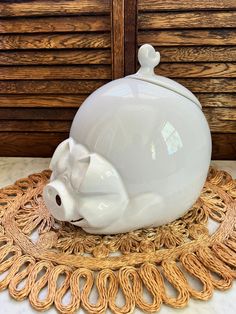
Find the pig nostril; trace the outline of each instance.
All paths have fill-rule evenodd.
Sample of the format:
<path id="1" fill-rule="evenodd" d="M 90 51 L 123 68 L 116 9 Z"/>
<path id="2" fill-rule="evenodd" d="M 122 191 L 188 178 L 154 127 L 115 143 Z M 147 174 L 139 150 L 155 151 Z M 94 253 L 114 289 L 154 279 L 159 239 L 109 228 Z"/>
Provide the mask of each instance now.
<path id="1" fill-rule="evenodd" d="M 60 206 L 61 204 L 61 199 L 59 195 L 55 195 L 57 196 L 55 197 L 57 205 Z"/>

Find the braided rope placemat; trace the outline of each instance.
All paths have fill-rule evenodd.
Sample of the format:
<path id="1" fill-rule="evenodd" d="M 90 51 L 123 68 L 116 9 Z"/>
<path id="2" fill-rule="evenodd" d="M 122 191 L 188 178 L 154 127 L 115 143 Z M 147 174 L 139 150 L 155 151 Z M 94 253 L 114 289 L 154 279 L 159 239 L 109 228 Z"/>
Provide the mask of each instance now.
<path id="1" fill-rule="evenodd" d="M 0 290 L 8 288 L 10 295 L 17 300 L 28 298 L 32 306 L 38 310 L 46 310 L 53 304 L 60 313 L 73 313 L 81 307 L 90 313 L 104 313 L 108 308 L 114 313 L 131 313 L 136 307 L 148 312 L 158 311 L 163 303 L 178 308 L 186 305 L 190 297 L 202 300 L 210 299 L 215 288 L 223 290 L 228 289 L 236 275 L 236 183 L 228 173 L 211 169 L 206 183 L 200 197 L 193 207 L 181 218 L 170 224 L 155 228 L 139 230 L 124 234 L 105 236 L 87 234 L 82 230 L 69 224 L 56 221 L 50 215 L 42 200 L 41 193 L 50 176 L 49 170 L 18 180 L 15 184 L 0 190 Z M 208 222 L 213 220 L 218 228 L 211 234 Z M 170 295 L 166 286 L 171 286 L 176 292 L 176 296 Z M 193 277 L 201 283 L 199 289 L 192 284 Z M 91 302 L 91 296 L 95 287 L 97 294 L 96 300 Z M 118 302 L 118 294 L 123 294 L 124 304 Z M 70 294 L 69 300 L 65 302 L 65 296 Z M 149 301 L 145 295 L 149 295 Z"/>

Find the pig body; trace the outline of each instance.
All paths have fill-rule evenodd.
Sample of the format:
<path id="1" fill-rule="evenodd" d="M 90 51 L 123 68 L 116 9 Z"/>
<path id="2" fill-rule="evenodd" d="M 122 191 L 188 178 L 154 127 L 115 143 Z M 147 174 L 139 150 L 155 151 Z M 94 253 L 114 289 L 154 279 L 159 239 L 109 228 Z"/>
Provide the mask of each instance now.
<path id="1" fill-rule="evenodd" d="M 159 56 L 149 44 L 140 48 L 141 68 L 135 75 L 110 82 L 94 92 L 87 98 L 79 109 L 72 123 L 69 138 L 60 144 L 53 155 L 51 163 L 52 175 L 49 184 L 45 187 L 43 195 L 47 207 L 57 219 L 70 222 L 75 225 L 79 226 L 89 233 L 104 234 L 111 234 L 129 231 L 145 227 L 151 227 L 168 223 L 179 217 L 187 211 L 197 199 L 204 184 L 209 167 L 211 155 L 211 137 L 209 127 L 201 109 L 201 105 L 194 95 L 183 86 L 169 79 L 154 74 L 153 67 L 159 60 Z"/>

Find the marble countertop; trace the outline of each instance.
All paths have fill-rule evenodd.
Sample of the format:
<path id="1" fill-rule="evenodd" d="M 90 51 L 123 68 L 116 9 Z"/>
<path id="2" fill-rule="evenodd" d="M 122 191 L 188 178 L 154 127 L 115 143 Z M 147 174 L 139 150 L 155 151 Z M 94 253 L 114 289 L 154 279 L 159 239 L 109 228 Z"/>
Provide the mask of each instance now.
<path id="1" fill-rule="evenodd" d="M 182 309 L 174 309 L 163 305 L 161 309 L 158 313 L 163 314 L 226 314 L 236 314 L 236 284 L 234 283 L 233 287 L 227 291 L 215 291 L 213 297 L 208 301 L 190 300 L 188 306 Z M 41 171 L 48 168 L 50 159 L 46 158 L 0 158 L 0 187 L 2 187 L 14 183 L 17 179 L 28 176 L 29 174 Z M 38 313 L 30 305 L 28 301 L 18 302 L 10 298 L 7 290 L 0 292 L 0 304 L 1 306 L 0 313 L 9 314 L 23 314 Z M 213 161 L 212 165 L 220 169 L 223 169 L 230 173 L 236 179 L 236 161 Z M 49 314 L 54 314 L 58 312 L 52 307 L 50 310 L 45 313 Z M 137 309 L 135 313 L 142 313 Z M 80 311 L 81 314 L 84 311 Z"/>

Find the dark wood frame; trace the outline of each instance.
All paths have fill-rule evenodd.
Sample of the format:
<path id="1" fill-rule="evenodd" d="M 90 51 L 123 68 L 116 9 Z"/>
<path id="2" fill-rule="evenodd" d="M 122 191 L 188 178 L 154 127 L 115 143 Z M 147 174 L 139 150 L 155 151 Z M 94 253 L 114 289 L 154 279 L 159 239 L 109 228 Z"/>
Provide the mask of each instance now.
<path id="1" fill-rule="evenodd" d="M 137 4 L 137 0 L 127 0 L 129 1 L 125 1 L 125 10 L 124 23 L 125 27 L 124 40 L 125 49 L 124 64 L 125 68 L 124 71 L 125 75 L 129 75 L 135 72 L 136 71 L 137 63 L 137 17 L 138 11 Z"/>
<path id="2" fill-rule="evenodd" d="M 111 40 L 112 62 L 112 77 L 113 79 L 117 79 L 123 77 L 125 72 L 124 71 L 125 68 L 124 63 L 125 54 L 124 39 L 124 34 L 125 30 L 124 23 L 125 10 L 124 8 L 125 0 L 112 0 L 111 24 L 112 25 Z"/>

